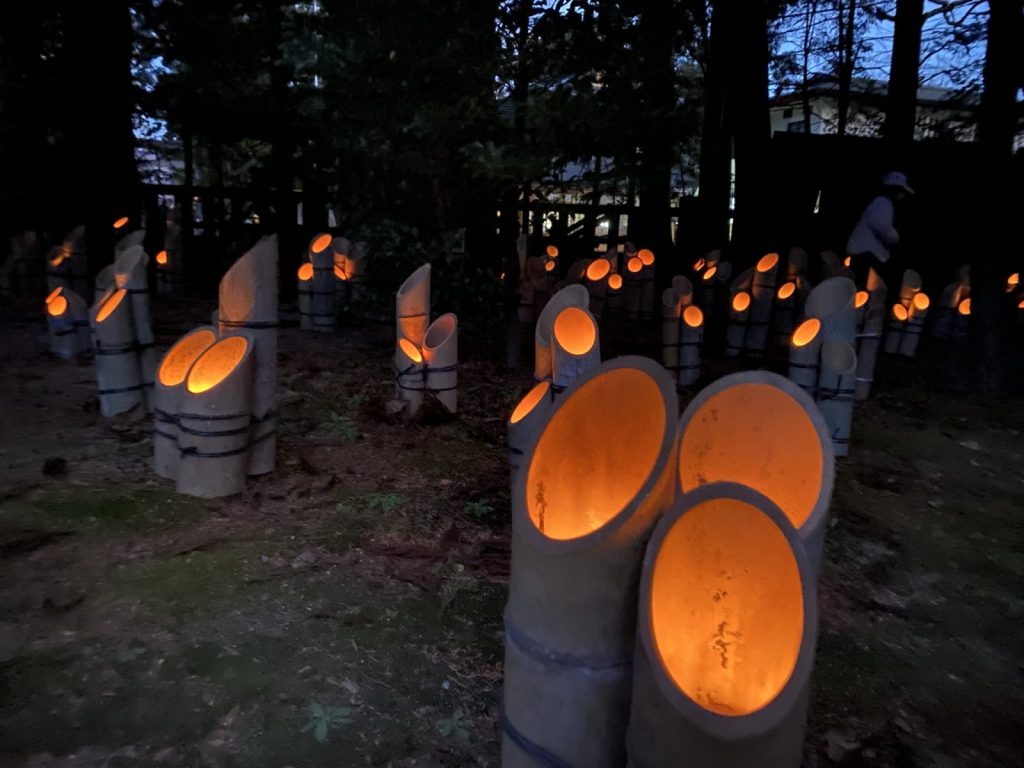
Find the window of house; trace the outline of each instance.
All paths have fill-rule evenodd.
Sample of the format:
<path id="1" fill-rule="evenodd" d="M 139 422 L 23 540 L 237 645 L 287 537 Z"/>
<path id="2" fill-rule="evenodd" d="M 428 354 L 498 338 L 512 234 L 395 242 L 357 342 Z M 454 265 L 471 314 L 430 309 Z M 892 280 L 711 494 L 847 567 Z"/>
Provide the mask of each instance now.
<path id="1" fill-rule="evenodd" d="M 792 121 L 787 124 L 787 132 L 804 132 L 804 120 L 799 120 L 797 121 Z"/>
<path id="2" fill-rule="evenodd" d="M 793 116 L 793 112 L 794 112 L 793 108 L 785 108 L 783 112 L 783 118 L 790 118 Z"/>

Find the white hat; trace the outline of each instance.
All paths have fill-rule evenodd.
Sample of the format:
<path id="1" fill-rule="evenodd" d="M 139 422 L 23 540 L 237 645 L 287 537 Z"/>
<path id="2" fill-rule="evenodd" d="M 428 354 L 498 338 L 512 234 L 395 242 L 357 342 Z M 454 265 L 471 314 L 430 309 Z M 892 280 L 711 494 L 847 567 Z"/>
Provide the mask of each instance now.
<path id="1" fill-rule="evenodd" d="M 908 185 L 908 181 L 906 175 L 900 172 L 890 172 L 885 175 L 882 180 L 883 187 L 884 186 L 900 187 L 910 194 L 914 194 L 914 190 Z"/>

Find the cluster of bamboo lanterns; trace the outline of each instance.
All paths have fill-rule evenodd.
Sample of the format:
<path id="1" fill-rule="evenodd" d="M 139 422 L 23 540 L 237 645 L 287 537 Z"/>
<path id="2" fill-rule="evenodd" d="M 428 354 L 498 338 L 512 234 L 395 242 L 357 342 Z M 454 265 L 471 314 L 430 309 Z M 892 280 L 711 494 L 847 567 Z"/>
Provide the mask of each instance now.
<path id="1" fill-rule="evenodd" d="M 579 284 L 570 284 L 554 294 L 539 314 L 534 331 L 534 347 L 535 353 L 534 376 L 537 381 L 545 380 L 569 382 L 573 374 L 582 372 L 586 365 L 600 360 L 600 344 L 596 321 L 588 311 L 590 295 L 586 287 Z M 591 340 L 586 323 L 564 324 L 564 332 L 580 329 L 583 335 L 579 338 L 565 338 L 561 341 L 563 348 L 557 360 L 567 366 L 556 374 L 555 325 L 559 315 L 570 309 L 580 310 L 592 322 L 593 336 Z M 588 340 L 592 341 L 589 347 L 585 346 Z M 567 344 L 578 353 L 571 352 Z M 570 315 L 578 320 L 580 315 Z"/>
<path id="2" fill-rule="evenodd" d="M 394 411 L 403 411 L 407 417 L 417 416 L 427 397 L 438 403 L 446 414 L 457 413 L 458 365 L 458 324 L 456 315 L 449 313 L 442 315 L 431 323 L 430 279 L 432 266 L 428 263 L 416 269 L 402 284 L 396 294 L 396 331 L 395 364 L 396 396 Z"/>
<path id="3" fill-rule="evenodd" d="M 345 237 L 333 237 L 327 233 L 320 233 L 314 236 L 307 247 L 297 273 L 300 329 L 321 332 L 332 332 L 336 326 L 338 313 L 351 304 L 361 300 L 364 287 L 367 262 L 367 244 L 362 241 L 352 243 Z"/>
<path id="4" fill-rule="evenodd" d="M 898 301 L 892 308 L 883 350 L 891 355 L 896 353 L 908 357 L 915 356 L 918 344 L 931 303 L 929 297 L 921 291 L 922 283 L 920 275 L 914 270 L 909 269 L 904 272 L 900 289 Z"/>
<path id="5" fill-rule="evenodd" d="M 45 307 L 48 325 L 51 352 L 59 358 L 67 360 L 87 352 L 91 349 L 88 308 L 84 300 L 76 293 L 69 288 L 58 286 L 49 293 L 45 300 Z"/>
<path id="6" fill-rule="evenodd" d="M 800 763 L 816 632 L 816 585 L 834 476 L 834 460 L 825 422 L 811 398 L 787 379 L 763 371 L 725 377 L 698 393 L 678 422 L 674 382 L 665 371 L 645 358 L 622 357 L 581 375 L 557 400 L 543 381 L 523 398 L 508 421 L 513 523 L 511 576 L 506 610 L 502 766 L 527 766 L 761 766 L 796 768 Z"/>
<path id="7" fill-rule="evenodd" d="M 278 249 L 276 236 L 265 237 L 234 263 L 221 280 L 215 326 L 202 326 L 185 335 L 169 349 L 160 363 L 154 395 L 154 470 L 162 477 L 175 480 L 178 492 L 211 499 L 243 492 L 247 476 L 266 474 L 275 468 L 276 428 Z"/>

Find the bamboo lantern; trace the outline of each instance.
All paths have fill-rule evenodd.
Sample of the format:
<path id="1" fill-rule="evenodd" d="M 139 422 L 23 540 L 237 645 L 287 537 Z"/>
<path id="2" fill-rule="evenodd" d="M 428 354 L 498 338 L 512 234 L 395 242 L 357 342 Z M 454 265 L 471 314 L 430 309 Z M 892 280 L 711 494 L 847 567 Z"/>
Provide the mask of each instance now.
<path id="1" fill-rule="evenodd" d="M 555 391 L 561 391 L 587 371 L 600 365 L 600 346 L 597 322 L 591 313 L 580 307 L 566 307 L 559 312 L 554 321 L 552 337 L 552 380 Z"/>
<path id="2" fill-rule="evenodd" d="M 524 461 L 512 490 L 512 548 L 509 599 L 505 612 L 505 645 L 502 766 L 570 765 L 609 768 L 625 765 L 624 743 L 635 632 L 637 587 L 644 545 L 655 522 L 672 500 L 675 463 L 673 429 L 679 406 L 671 377 L 651 359 L 623 356 L 607 362 L 583 375 L 555 402 L 543 426 L 524 448 Z"/>
<path id="3" fill-rule="evenodd" d="M 801 323 L 793 334 L 789 351 L 789 357 L 788 378 L 800 387 L 811 397 L 815 395 L 819 375 L 822 338 L 820 333 L 821 321 L 816 318 L 810 318 Z"/>
<path id="4" fill-rule="evenodd" d="M 805 304 L 805 312 L 808 317 L 815 317 L 821 320 L 821 332 L 824 340 L 833 338 L 852 343 L 856 336 L 856 317 L 854 305 L 857 289 L 853 281 L 844 277 L 833 277 L 825 280 L 811 291 Z"/>
<path id="5" fill-rule="evenodd" d="M 969 327 L 969 319 L 971 315 L 971 299 L 969 296 L 960 301 L 957 306 L 957 315 L 955 320 L 954 333 L 958 340 L 962 340 L 966 339 Z"/>
<path id="6" fill-rule="evenodd" d="M 100 301 L 109 290 L 115 286 L 115 264 L 112 263 L 99 270 L 94 280 L 94 290 L 93 299 L 94 303 Z"/>
<path id="7" fill-rule="evenodd" d="M 132 306 L 126 288 L 110 289 L 105 296 L 90 309 L 90 320 L 101 414 L 108 417 L 125 412 L 145 402 L 132 313 Z"/>
<path id="8" fill-rule="evenodd" d="M 729 323 L 727 327 L 725 352 L 726 356 L 733 357 L 739 356 L 744 348 L 744 341 L 747 330 L 748 319 L 751 305 L 751 294 L 744 290 L 740 290 L 732 295 L 729 310 Z"/>
<path id="9" fill-rule="evenodd" d="M 855 330 L 857 340 L 861 337 L 862 331 L 864 326 L 870 293 L 865 290 L 860 290 L 856 292 L 854 301 L 855 319 Z"/>
<path id="10" fill-rule="evenodd" d="M 961 277 L 951 283 L 944 288 L 935 311 L 936 313 L 935 321 L 932 326 L 932 335 L 938 339 L 947 339 L 951 335 L 957 314 L 956 310 L 959 304 L 969 293 L 969 282 L 965 277 Z"/>
<path id="11" fill-rule="evenodd" d="M 306 262 L 299 267 L 297 272 L 298 288 L 298 303 L 300 319 L 300 330 L 312 330 L 312 282 L 314 271 L 312 263 Z"/>
<path id="12" fill-rule="evenodd" d="M 708 252 L 705 257 L 706 265 L 709 267 L 719 265 L 721 261 L 721 250 L 715 249 Z"/>
<path id="13" fill-rule="evenodd" d="M 678 294 L 681 306 L 684 307 L 689 306 L 694 303 L 693 298 L 693 284 L 686 276 L 678 275 L 673 277 L 671 285 L 673 290 Z"/>
<path id="14" fill-rule="evenodd" d="M 662 364 L 668 371 L 678 371 L 679 359 L 680 326 L 682 309 L 681 299 L 677 291 L 673 288 L 667 288 L 663 291 L 661 312 L 662 320 Z"/>
<path id="15" fill-rule="evenodd" d="M 414 416 L 422 406 L 425 388 L 425 367 L 422 349 L 406 338 L 399 338 L 396 344 L 395 358 L 396 372 L 396 398 L 406 403 L 406 416 Z"/>
<path id="16" fill-rule="evenodd" d="M 805 549 L 786 516 L 771 500 L 749 488 L 723 482 L 683 496 L 659 522 L 645 554 L 639 600 L 638 638 L 628 738 L 629 765 L 647 768 L 796 768 L 800 766 L 816 638 L 816 578 Z"/>
<path id="17" fill-rule="evenodd" d="M 853 345 L 847 342 L 835 339 L 826 339 L 822 345 L 819 378 L 816 398 L 818 406 L 826 422 L 831 437 L 834 455 L 838 457 L 848 456 L 851 430 L 857 363 L 857 356 Z"/>
<path id="18" fill-rule="evenodd" d="M 622 292 L 623 284 L 622 274 L 614 273 L 608 276 L 608 288 L 606 298 L 606 305 L 609 313 L 616 316 L 621 314 L 623 294 Z"/>
<path id="19" fill-rule="evenodd" d="M 118 240 L 115 245 L 115 261 L 122 252 L 135 247 L 142 247 L 145 239 L 145 230 L 140 229 L 131 232 L 125 235 Z"/>
<path id="20" fill-rule="evenodd" d="M 783 345 L 787 343 L 793 332 L 794 305 L 797 291 L 797 284 L 795 280 L 789 280 L 781 285 L 776 293 L 775 300 L 776 309 L 773 316 L 774 340 L 777 345 Z"/>
<path id="21" fill-rule="evenodd" d="M 706 268 L 701 277 L 700 283 L 701 289 L 701 301 L 700 303 L 704 310 L 709 316 L 713 313 L 716 288 L 718 284 L 717 275 L 719 268 L 717 265 Z"/>
<path id="22" fill-rule="evenodd" d="M 695 261 L 693 265 L 692 270 L 696 276 L 700 274 L 707 264 L 707 259 L 702 256 Z"/>
<path id="23" fill-rule="evenodd" d="M 313 271 L 310 288 L 312 330 L 325 333 L 330 332 L 334 329 L 336 320 L 335 305 L 336 301 L 335 294 L 334 255 L 331 247 L 332 237 L 328 234 L 318 234 L 310 243 L 308 252 Z"/>
<path id="24" fill-rule="evenodd" d="M 120 251 L 115 261 L 115 285 L 126 290 L 131 304 L 131 314 L 133 320 L 141 375 L 147 407 L 150 403 L 159 359 L 155 347 L 155 340 L 152 330 L 149 289 L 147 268 L 148 257 L 140 245 L 132 245 Z"/>
<path id="25" fill-rule="evenodd" d="M 552 295 L 552 285 L 551 272 L 546 268 L 553 263 L 543 261 L 543 259 L 528 259 L 526 267 L 527 275 L 532 284 L 533 302 L 532 311 L 529 323 L 533 323 L 543 310 Z"/>
<path id="26" fill-rule="evenodd" d="M 425 334 L 421 352 L 426 369 L 425 387 L 427 392 L 437 399 L 449 414 L 455 414 L 457 410 L 458 358 L 457 336 L 458 326 L 456 314 L 447 313 L 436 319 L 428 328 Z"/>
<path id="27" fill-rule="evenodd" d="M 816 572 L 822 555 L 834 482 L 834 455 L 827 424 L 814 401 L 804 390 L 784 377 L 765 371 L 750 371 L 722 377 L 700 391 L 684 412 L 680 421 L 678 466 L 680 491 L 689 493 L 701 486 L 719 482 L 739 483 L 762 493 L 783 511 L 801 538 Z"/>
<path id="28" fill-rule="evenodd" d="M 900 289 L 899 298 L 899 302 L 903 307 L 909 311 L 914 295 L 920 291 L 922 287 L 922 280 L 920 274 L 911 268 L 904 271 Z"/>
<path id="29" fill-rule="evenodd" d="M 87 273 L 88 269 L 84 225 L 77 225 L 65 235 L 62 245 L 62 249 L 70 266 L 71 289 L 81 297 L 85 296 L 88 289 Z"/>
<path id="30" fill-rule="evenodd" d="M 704 320 L 704 314 L 700 308 L 691 305 L 684 308 L 681 315 L 679 356 L 677 383 L 678 387 L 688 387 L 692 385 L 699 379 L 701 371 L 701 363 L 700 346 L 703 340 Z"/>
<path id="31" fill-rule="evenodd" d="M 792 281 L 804 276 L 808 265 L 808 254 L 803 248 L 797 247 L 792 247 L 788 253 L 786 275 L 787 280 Z"/>
<path id="32" fill-rule="evenodd" d="M 1012 293 L 1017 289 L 1020 284 L 1020 272 L 1016 272 L 1009 275 L 1005 284 L 1005 293 Z"/>
<path id="33" fill-rule="evenodd" d="M 642 286 L 641 309 L 640 313 L 641 319 L 650 319 L 653 313 L 655 298 L 655 254 L 649 249 L 643 248 L 636 253 L 641 262 L 642 268 L 641 272 Z"/>
<path id="34" fill-rule="evenodd" d="M 173 292 L 170 274 L 170 264 L 168 251 L 165 249 L 157 252 L 154 258 L 156 274 L 157 293 L 162 295 L 169 294 Z"/>
<path id="35" fill-rule="evenodd" d="M 45 301 L 52 354 L 62 359 L 71 359 L 80 353 L 88 351 L 91 347 L 89 325 L 88 309 L 83 299 L 72 290 L 57 286 L 48 296 Z"/>
<path id="36" fill-rule="evenodd" d="M 46 261 L 47 290 L 52 291 L 58 288 L 71 288 L 71 265 L 63 248 L 59 246 L 54 246 L 47 252 Z"/>
<path id="37" fill-rule="evenodd" d="M 253 340 L 246 333 L 222 338 L 204 351 L 195 361 L 189 371 L 180 398 L 180 412 L 178 417 L 180 458 L 175 487 L 179 493 L 206 498 L 214 498 L 238 494 L 244 490 L 249 462 L 249 451 L 251 432 L 251 388 L 255 361 Z"/>
<path id="38" fill-rule="evenodd" d="M 752 276 L 751 301 L 744 343 L 746 349 L 752 356 L 759 357 L 763 354 L 766 347 L 773 299 L 775 294 L 775 278 L 778 266 L 779 258 L 778 253 L 768 253 L 757 262 Z"/>
<path id="39" fill-rule="evenodd" d="M 907 309 L 901 304 L 897 304 L 892 307 L 890 320 L 885 340 L 884 351 L 888 354 L 893 354 L 898 351 L 909 315 Z"/>
<path id="40" fill-rule="evenodd" d="M 644 286 L 642 273 L 643 269 L 643 263 L 637 255 L 627 259 L 624 280 L 626 315 L 627 320 L 636 320 L 640 318 Z"/>
<path id="41" fill-rule="evenodd" d="M 549 380 L 544 380 L 537 383 L 517 405 L 506 424 L 508 445 L 508 458 L 512 483 L 514 487 L 517 473 L 523 462 L 524 449 L 534 437 L 539 429 L 545 424 L 555 401 L 555 392 Z"/>
<path id="42" fill-rule="evenodd" d="M 175 479 L 179 468 L 180 453 L 178 442 L 180 431 L 178 425 L 182 392 L 188 372 L 197 358 L 217 341 L 217 330 L 211 326 L 202 326 L 183 336 L 165 354 L 158 369 L 153 401 L 154 423 L 154 469 L 159 476 L 168 479 Z"/>
<path id="43" fill-rule="evenodd" d="M 857 339 L 857 353 L 858 367 L 855 388 L 855 400 L 866 400 L 870 393 L 879 348 L 881 344 L 885 320 L 885 303 L 887 288 L 879 275 L 873 269 L 868 272 L 867 282 L 868 300 L 862 324 Z"/>
<path id="44" fill-rule="evenodd" d="M 900 354 L 909 357 L 914 357 L 918 345 L 930 304 L 930 299 L 924 292 L 918 292 L 913 297 L 908 312 L 908 317 L 905 329 L 898 348 Z"/>
<path id="45" fill-rule="evenodd" d="M 279 318 L 278 313 L 278 246 L 276 234 L 260 240 L 231 266 L 220 282 L 217 326 L 221 337 L 243 331 L 253 348 L 251 352 L 253 369 L 251 411 L 253 425 L 248 470 L 249 475 L 263 475 L 274 470 L 276 463 L 277 355 Z"/>
<path id="46" fill-rule="evenodd" d="M 333 238 L 331 245 L 332 255 L 334 260 L 335 310 L 336 314 L 343 310 L 349 301 L 349 282 L 350 263 L 348 255 L 352 245 L 348 239 L 340 236 Z"/>
<path id="47" fill-rule="evenodd" d="M 421 408 L 425 387 L 424 372 L 425 368 L 422 348 L 430 320 L 430 286 L 431 264 L 420 265 L 406 280 L 396 293 L 396 398 L 408 402 L 407 415 L 414 415 Z"/>
<path id="48" fill-rule="evenodd" d="M 599 258 L 590 263 L 585 273 L 585 284 L 590 295 L 590 312 L 595 318 L 600 319 L 604 308 L 607 292 L 608 278 L 611 272 L 611 262 L 605 258 Z"/>
<path id="49" fill-rule="evenodd" d="M 127 216 L 122 216 L 115 220 L 112 224 L 113 233 L 117 238 L 123 237 L 131 218 Z"/>
<path id="50" fill-rule="evenodd" d="M 566 276 L 566 283 L 578 283 L 583 284 L 586 272 L 593 260 L 584 258 L 576 261 L 570 266 Z"/>
<path id="51" fill-rule="evenodd" d="M 534 373 L 535 379 L 540 380 L 552 377 L 552 347 L 553 325 L 558 314 L 566 307 L 577 307 L 584 308 L 589 305 L 589 294 L 584 286 L 578 285 L 569 285 L 554 294 L 539 316 L 535 328 L 535 366 Z"/>

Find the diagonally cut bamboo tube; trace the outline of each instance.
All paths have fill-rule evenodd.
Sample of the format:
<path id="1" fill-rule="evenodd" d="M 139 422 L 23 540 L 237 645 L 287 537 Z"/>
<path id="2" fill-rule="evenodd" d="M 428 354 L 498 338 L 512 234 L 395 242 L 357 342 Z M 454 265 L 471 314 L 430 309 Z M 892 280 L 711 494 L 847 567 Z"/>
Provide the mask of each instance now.
<path id="1" fill-rule="evenodd" d="M 71 263 L 63 248 L 59 246 L 54 246 L 47 252 L 46 263 L 47 290 L 52 291 L 59 287 L 71 288 Z"/>
<path id="2" fill-rule="evenodd" d="M 517 405 L 506 424 L 510 473 L 510 478 L 513 485 L 516 481 L 516 475 L 523 463 L 524 448 L 535 436 L 537 432 L 546 422 L 555 401 L 555 392 L 549 380 L 542 380 L 535 385 Z"/>
<path id="3" fill-rule="evenodd" d="M 251 407 L 253 425 L 248 470 L 250 475 L 261 475 L 273 471 L 276 465 L 277 387 L 278 303 L 278 246 L 276 234 L 263 238 L 233 264 L 220 281 L 217 324 L 221 336 L 244 331 L 254 348 L 251 352 L 253 372 Z"/>
<path id="4" fill-rule="evenodd" d="M 431 266 L 428 262 L 416 269 L 401 285 L 396 295 L 396 339 L 406 338 L 418 348 L 422 346 L 424 337 L 430 322 L 430 288 Z"/>
<path id="5" fill-rule="evenodd" d="M 892 307 L 889 323 L 885 338 L 884 349 L 885 353 L 889 354 L 893 354 L 898 351 L 902 338 L 909 314 L 904 306 L 900 302 Z"/>
<path id="6" fill-rule="evenodd" d="M 779 506 L 799 533 L 816 572 L 822 554 L 834 481 L 834 455 L 827 425 L 813 399 L 788 379 L 766 371 L 751 371 L 722 377 L 700 391 L 680 418 L 678 467 L 680 491 L 688 493 L 703 485 L 719 482 L 735 482 L 757 490 Z"/>
<path id="7" fill-rule="evenodd" d="M 187 375 L 196 359 L 217 341 L 217 330 L 211 326 L 201 326 L 182 337 L 165 354 L 158 369 L 154 395 L 154 469 L 159 476 L 169 479 L 176 478 L 180 460 L 178 441 L 180 431 L 178 425 L 182 393 Z"/>
<path id="8" fill-rule="evenodd" d="M 90 322 L 99 394 L 101 415 L 108 417 L 125 412 L 144 402 L 144 387 L 141 377 L 131 302 L 125 289 L 110 289 L 107 294 L 90 309 Z"/>
<path id="9" fill-rule="evenodd" d="M 112 263 L 101 269 L 97 274 L 94 280 L 94 285 L 93 302 L 96 303 L 115 285 L 115 264 Z"/>
<path id="10" fill-rule="evenodd" d="M 147 407 L 150 406 L 158 361 L 151 321 L 150 300 L 147 268 L 148 257 L 140 245 L 130 245 L 120 251 L 115 261 L 115 283 L 118 288 L 126 289 L 130 300 L 139 360 L 141 380 L 143 384 Z"/>
<path id="11" fill-rule="evenodd" d="M 585 273 L 585 284 L 590 295 L 590 312 L 595 318 L 600 319 L 604 308 L 607 291 L 608 278 L 611 272 L 611 262 L 605 258 L 594 259 L 588 267 Z"/>
<path id="12" fill-rule="evenodd" d="M 336 313 L 342 311 L 347 307 L 349 300 L 349 284 L 351 264 L 348 254 L 351 249 L 351 244 L 348 239 L 340 236 L 333 238 L 331 246 L 334 263 Z"/>
<path id="13" fill-rule="evenodd" d="M 428 328 L 425 334 L 422 349 L 422 354 L 426 370 L 425 391 L 437 399 L 450 414 L 457 413 L 458 359 L 458 324 L 456 315 L 449 312 L 436 319 Z"/>
<path id="14" fill-rule="evenodd" d="M 743 351 L 745 344 L 744 340 L 748 330 L 748 321 L 751 304 L 750 293 L 741 289 L 732 295 L 729 310 L 729 321 L 726 332 L 726 343 L 725 352 L 726 356 L 733 357 L 739 356 Z"/>
<path id="15" fill-rule="evenodd" d="M 640 319 L 643 296 L 644 285 L 642 272 L 644 267 L 642 262 L 638 256 L 632 256 L 626 262 L 626 268 L 623 276 L 624 280 L 626 319 L 634 321 Z"/>
<path id="16" fill-rule="evenodd" d="M 505 619 L 506 639 L 502 765 L 506 768 L 542 765 L 569 765 L 603 768 L 622 767 L 636 616 L 636 591 L 644 545 L 656 520 L 672 499 L 675 462 L 673 428 L 678 406 L 672 378 L 652 359 L 622 356 L 586 373 L 557 400 L 544 426 L 524 448 L 524 463 L 513 489 L 512 565 Z"/>
<path id="17" fill-rule="evenodd" d="M 70 289 L 58 287 L 46 298 L 46 309 L 51 341 L 51 352 L 61 359 L 70 359 L 81 353 L 88 352 L 91 347 L 88 307 L 80 296 Z"/>
<path id="18" fill-rule="evenodd" d="M 145 237 L 145 230 L 141 229 L 137 229 L 125 235 L 115 242 L 115 260 L 125 251 L 131 248 L 138 247 L 142 247 Z"/>
<path id="19" fill-rule="evenodd" d="M 677 382 L 678 387 L 690 387 L 699 379 L 701 372 L 701 353 L 700 348 L 703 340 L 704 322 L 704 314 L 700 308 L 693 305 L 684 308 L 681 316 L 680 331 L 680 345 Z"/>
<path id="20" fill-rule="evenodd" d="M 918 345 L 930 304 L 929 297 L 922 292 L 918 292 L 912 298 L 908 312 L 908 318 L 905 329 L 898 348 L 900 354 L 909 357 L 914 357 Z"/>
<path id="21" fill-rule="evenodd" d="M 824 340 L 837 339 L 852 343 L 856 336 L 856 317 L 854 305 L 857 289 L 853 281 L 845 277 L 833 277 L 822 282 L 811 291 L 805 303 L 805 312 L 808 317 L 816 317 L 822 321 L 821 333 Z"/>
<path id="22" fill-rule="evenodd" d="M 715 295 L 720 284 L 718 279 L 719 265 L 706 267 L 700 278 L 700 305 L 704 311 L 708 316 L 712 316 L 714 312 L 715 302 Z"/>
<path id="23" fill-rule="evenodd" d="M 793 281 L 800 277 L 804 276 L 808 265 L 808 254 L 803 248 L 797 247 L 792 247 L 788 253 L 786 274 L 787 280 Z"/>
<path id="24" fill-rule="evenodd" d="M 300 330 L 312 330 L 312 291 L 313 265 L 309 261 L 299 267 L 297 272 L 298 286 L 298 303 L 300 318 Z"/>
<path id="25" fill-rule="evenodd" d="M 820 358 L 822 339 L 820 331 L 822 322 L 816 318 L 810 318 L 801 323 L 792 336 L 789 351 L 789 357 L 788 378 L 796 384 L 810 396 L 815 397 L 820 369 Z"/>
<path id="26" fill-rule="evenodd" d="M 783 345 L 788 343 L 793 331 L 794 306 L 797 292 L 797 281 L 790 280 L 782 284 L 777 291 L 775 297 L 775 310 L 773 314 L 773 330 L 774 342 L 778 345 Z"/>
<path id="27" fill-rule="evenodd" d="M 692 282 L 686 276 L 678 275 L 673 277 L 671 285 L 672 289 L 679 295 L 680 305 L 684 308 L 694 303 L 693 286 Z"/>
<path id="28" fill-rule="evenodd" d="M 849 452 L 857 363 L 856 351 L 851 343 L 829 338 L 822 345 L 820 370 L 816 401 L 828 427 L 832 442 L 833 452 L 837 457 L 847 456 Z"/>
<path id="29" fill-rule="evenodd" d="M 908 310 L 915 294 L 921 290 L 922 286 L 922 280 L 920 274 L 916 271 L 912 269 L 906 269 L 903 274 L 899 295 L 899 302 Z"/>
<path id="30" fill-rule="evenodd" d="M 784 513 L 769 499 L 745 486 L 720 482 L 681 497 L 658 524 L 645 555 L 639 601 L 638 639 L 628 736 L 629 765 L 647 768 L 796 768 L 800 767 L 816 636 L 816 576 L 804 548 Z"/>
<path id="31" fill-rule="evenodd" d="M 552 376 L 553 388 L 557 391 L 562 390 L 587 371 L 600 365 L 600 345 L 598 328 L 596 320 L 587 310 L 580 307 L 565 307 L 555 318 L 552 335 Z"/>
<path id="32" fill-rule="evenodd" d="M 777 253 L 769 253 L 762 257 L 755 266 L 752 279 L 751 294 L 751 303 L 746 334 L 744 338 L 744 348 L 754 357 L 762 356 L 766 348 L 773 300 L 775 292 L 775 278 L 778 267 L 779 257 Z"/>
<path id="33" fill-rule="evenodd" d="M 679 361 L 680 326 L 682 309 L 681 298 L 675 288 L 666 288 L 662 294 L 661 310 L 662 324 L 662 364 L 668 371 L 678 371 Z"/>
<path id="34" fill-rule="evenodd" d="M 308 248 L 308 253 L 314 272 L 311 283 L 311 302 L 312 330 L 319 332 L 332 332 L 336 324 L 335 297 L 334 255 L 331 247 L 332 237 L 328 234 L 319 234 L 313 238 Z"/>
<path id="35" fill-rule="evenodd" d="M 247 332 L 222 338 L 203 352 L 190 368 L 180 400 L 180 412 L 178 417 L 180 458 L 175 487 L 179 493 L 206 498 L 214 498 L 237 494 L 244 490 L 249 463 L 249 449 L 251 434 L 251 387 L 254 369 L 254 345 Z"/>
<path id="36" fill-rule="evenodd" d="M 869 271 L 867 280 L 868 302 L 861 329 L 857 341 L 857 349 L 858 367 L 855 388 L 855 400 L 865 400 L 869 395 L 873 381 L 874 371 L 884 328 L 885 316 L 885 303 L 887 288 L 879 275 L 873 269 Z"/>
<path id="37" fill-rule="evenodd" d="M 552 346 L 553 328 L 556 316 L 566 307 L 587 307 L 589 303 L 589 294 L 584 286 L 576 285 L 569 285 L 554 294 L 538 317 L 535 329 L 535 366 L 534 373 L 535 379 L 540 380 L 552 377 L 552 369 L 553 353 Z"/>

